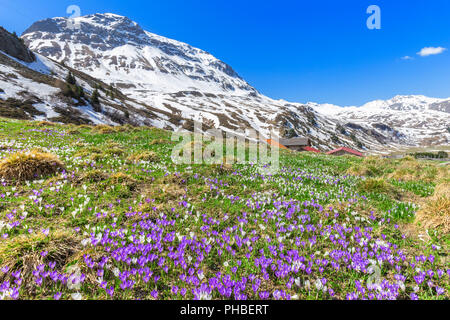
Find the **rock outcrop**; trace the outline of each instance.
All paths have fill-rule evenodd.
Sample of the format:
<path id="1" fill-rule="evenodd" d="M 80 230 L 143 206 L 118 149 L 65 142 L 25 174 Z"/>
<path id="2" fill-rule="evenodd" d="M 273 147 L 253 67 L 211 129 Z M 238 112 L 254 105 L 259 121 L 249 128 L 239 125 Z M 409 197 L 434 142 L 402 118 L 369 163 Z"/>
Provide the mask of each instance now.
<path id="1" fill-rule="evenodd" d="M 9 55 L 25 62 L 32 62 L 36 60 L 35 56 L 28 48 L 24 43 L 22 39 L 21 39 L 14 34 L 12 34 L 5 29 L 0 26 L 0 50 Z"/>

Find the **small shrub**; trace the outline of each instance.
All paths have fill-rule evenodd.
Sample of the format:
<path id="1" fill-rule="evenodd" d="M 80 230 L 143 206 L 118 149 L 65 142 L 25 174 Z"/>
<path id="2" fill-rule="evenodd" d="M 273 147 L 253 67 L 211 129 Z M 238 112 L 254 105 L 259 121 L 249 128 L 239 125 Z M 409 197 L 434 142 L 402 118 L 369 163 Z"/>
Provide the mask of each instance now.
<path id="1" fill-rule="evenodd" d="M 101 109 L 99 97 L 100 97 L 99 93 L 97 89 L 95 89 L 91 96 L 90 101 L 92 105 L 95 112 L 101 112 Z"/>
<path id="2" fill-rule="evenodd" d="M 69 72 L 66 78 L 66 82 L 71 85 L 75 85 L 76 84 L 76 80 L 72 73 L 72 72 L 69 71 Z"/>

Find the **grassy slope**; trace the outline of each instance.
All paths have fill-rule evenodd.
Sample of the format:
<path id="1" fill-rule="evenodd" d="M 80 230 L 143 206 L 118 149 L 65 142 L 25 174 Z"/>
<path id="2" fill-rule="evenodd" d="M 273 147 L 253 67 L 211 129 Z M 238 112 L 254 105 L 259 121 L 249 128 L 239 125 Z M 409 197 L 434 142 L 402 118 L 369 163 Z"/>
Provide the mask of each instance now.
<path id="1" fill-rule="evenodd" d="M 413 221 L 419 205 L 432 194 L 436 184 L 449 181 L 448 168 L 439 168 L 432 164 L 371 158 L 364 160 L 352 157 L 334 157 L 305 153 L 281 152 L 282 171 L 273 177 L 261 175 L 254 165 L 236 165 L 232 167 L 174 165 L 170 159 L 172 145 L 169 132 L 152 128 L 122 127 L 111 132 L 86 126 L 64 126 L 1 119 L 0 124 L 0 158 L 19 150 L 40 148 L 55 154 L 66 164 L 66 172 L 37 181 L 15 184 L 3 182 L 0 188 L 0 295 L 30 299 L 77 298 L 73 294 L 79 292 L 83 299 L 189 299 L 206 297 L 216 299 L 258 298 L 342 299 L 356 297 L 409 299 L 414 291 L 422 299 L 449 299 L 448 250 L 450 236 L 439 228 L 426 231 Z M 371 275 L 369 267 L 381 261 L 381 291 L 369 291 L 366 284 Z M 136 163 L 126 160 L 133 155 L 151 159 Z"/>

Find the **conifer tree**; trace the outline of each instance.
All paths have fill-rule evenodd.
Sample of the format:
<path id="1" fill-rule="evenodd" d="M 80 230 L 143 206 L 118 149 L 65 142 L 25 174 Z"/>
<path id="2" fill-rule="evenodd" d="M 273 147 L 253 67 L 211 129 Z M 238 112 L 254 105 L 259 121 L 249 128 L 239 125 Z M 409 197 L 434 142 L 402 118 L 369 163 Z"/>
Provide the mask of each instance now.
<path id="1" fill-rule="evenodd" d="M 84 96 L 84 91 L 82 87 L 81 86 L 77 86 L 76 88 L 77 92 L 75 93 L 77 93 L 77 97 L 79 98 L 83 98 Z"/>
<path id="2" fill-rule="evenodd" d="M 100 102 L 99 101 L 99 93 L 97 89 L 95 89 L 91 97 L 91 103 L 93 104 L 97 104 L 97 106 Z"/>
<path id="3" fill-rule="evenodd" d="M 91 97 L 90 101 L 92 105 L 95 112 L 101 112 L 101 108 L 99 98 L 99 93 L 97 89 L 95 89 L 91 96 Z"/>
<path id="4" fill-rule="evenodd" d="M 66 78 L 66 82 L 70 84 L 70 85 L 74 85 L 76 84 L 76 80 L 72 73 L 69 70 L 69 73 Z"/>

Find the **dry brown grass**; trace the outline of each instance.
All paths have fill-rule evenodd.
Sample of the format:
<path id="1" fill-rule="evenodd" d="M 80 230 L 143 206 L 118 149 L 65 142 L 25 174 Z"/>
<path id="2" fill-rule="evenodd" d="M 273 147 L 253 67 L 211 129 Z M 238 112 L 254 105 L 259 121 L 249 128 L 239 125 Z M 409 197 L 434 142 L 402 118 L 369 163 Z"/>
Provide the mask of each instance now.
<path id="1" fill-rule="evenodd" d="M 56 155 L 39 151 L 35 149 L 28 152 L 20 152 L 12 154 L 7 157 L 0 162 L 0 177 L 9 181 L 25 181 L 55 174 L 60 170 L 65 168 L 64 164 L 60 161 Z"/>
<path id="2" fill-rule="evenodd" d="M 41 126 L 39 127 L 46 126 L 55 126 L 56 124 L 52 122 L 46 121 L 41 121 L 37 123 L 37 126 Z"/>
<path id="3" fill-rule="evenodd" d="M 426 182 L 433 182 L 441 180 L 449 177 L 449 169 L 437 166 L 434 162 L 426 161 L 421 161 L 417 160 L 412 157 L 408 156 L 398 162 L 395 169 L 388 177 L 389 178 L 404 181 L 416 181 L 418 180 Z"/>
<path id="4" fill-rule="evenodd" d="M 160 161 L 159 155 L 154 152 L 150 151 L 143 151 L 145 152 L 136 153 L 129 156 L 127 160 L 134 163 L 141 161 L 157 162 Z"/>
<path id="5" fill-rule="evenodd" d="M 383 179 L 381 178 L 368 178 L 368 179 L 360 181 L 358 184 L 358 190 L 364 192 L 368 192 L 377 193 L 388 194 L 397 197 L 399 196 L 399 192 L 395 189 L 395 187 L 390 184 Z"/>
<path id="6" fill-rule="evenodd" d="M 233 172 L 232 162 L 233 164 L 235 159 L 223 157 L 221 163 L 216 164 L 212 165 L 213 167 L 214 172 L 218 173 L 219 175 L 223 175 L 228 174 Z"/>
<path id="7" fill-rule="evenodd" d="M 437 185 L 435 188 L 434 196 L 450 198 L 450 181 L 446 181 Z"/>
<path id="8" fill-rule="evenodd" d="M 368 156 L 359 163 L 354 164 L 348 169 L 346 173 L 352 175 L 359 176 L 374 177 L 382 175 L 382 169 L 391 164 L 388 159 L 384 159 L 380 157 L 374 156 Z"/>
<path id="9" fill-rule="evenodd" d="M 76 126 L 80 129 L 93 129 L 94 127 L 95 126 L 84 124 L 80 124 L 82 125 L 78 125 Z"/>
<path id="10" fill-rule="evenodd" d="M 378 218 L 382 217 L 383 213 L 379 211 L 376 207 L 367 204 L 355 203 L 351 203 L 347 201 L 341 201 L 335 200 L 325 207 L 327 208 L 331 207 L 339 212 L 348 214 L 354 211 L 366 218 L 368 218 L 373 215 Z M 324 210 L 318 214 L 322 215 L 329 214 L 329 210 Z"/>
<path id="11" fill-rule="evenodd" d="M 87 181 L 92 182 L 100 182 L 108 179 L 109 177 L 110 176 L 106 173 L 98 169 L 94 169 L 83 174 L 81 176 L 77 181 L 78 182 L 83 182 Z"/>
<path id="12" fill-rule="evenodd" d="M 347 168 L 346 174 L 352 175 L 355 176 L 371 176 L 371 173 L 369 169 L 361 165 L 352 165 L 348 170 Z"/>
<path id="13" fill-rule="evenodd" d="M 186 193 L 185 188 L 177 184 L 169 184 L 163 183 L 165 184 L 158 184 L 152 185 L 142 191 L 143 199 L 155 199 L 158 203 L 161 202 L 164 204 L 171 204 L 171 201 L 180 200 Z M 149 204 L 144 204 L 143 207 L 148 209 L 156 205 L 151 203 Z"/>
<path id="14" fill-rule="evenodd" d="M 432 228 L 437 229 L 441 229 L 443 233 L 448 234 L 450 231 L 450 182 L 446 182 L 441 184 L 436 187 L 434 195 L 427 199 L 427 200 L 421 208 L 417 213 L 416 218 L 416 222 L 421 224 L 421 226 L 427 229 Z"/>
<path id="15" fill-rule="evenodd" d="M 445 167 L 439 167 L 436 163 L 429 161 L 420 161 L 410 156 L 408 156 L 400 160 L 385 159 L 377 156 L 368 156 L 361 161 L 353 164 L 346 172 L 347 174 L 359 176 L 374 177 L 382 177 L 388 179 L 392 179 L 404 181 L 414 181 L 418 180 L 426 182 L 436 182 L 450 178 L 449 177 L 449 169 Z"/>
<path id="16" fill-rule="evenodd" d="M 123 145 L 117 142 L 113 141 L 108 141 L 108 143 L 106 145 L 107 148 L 118 148 L 122 149 L 123 147 Z"/>
<path id="17" fill-rule="evenodd" d="M 22 274 L 26 277 L 32 277 L 32 271 L 39 265 L 47 261 L 51 261 L 56 262 L 56 269 L 62 271 L 69 261 L 70 257 L 81 249 L 81 245 L 74 235 L 66 231 L 57 230 L 46 236 L 42 233 L 35 233 L 16 236 L 0 242 L 0 267 L 8 266 L 12 270 L 22 270 Z M 48 255 L 44 257 L 40 253 L 47 250 Z M 34 283 L 31 279 L 23 283 Z M 0 276 L 0 283 L 3 280 Z"/>
<path id="18" fill-rule="evenodd" d="M 75 129 L 71 129 L 67 131 L 68 134 L 73 135 L 77 135 L 81 133 L 79 130 Z"/>
<path id="19" fill-rule="evenodd" d="M 104 154 L 111 156 L 121 156 L 125 154 L 125 152 L 122 148 L 118 147 L 110 147 L 105 150 Z"/>
<path id="20" fill-rule="evenodd" d="M 112 184 L 119 184 L 129 186 L 134 185 L 136 184 L 136 180 L 132 177 L 129 175 L 122 172 L 118 172 L 113 174 L 110 176 Z"/>
<path id="21" fill-rule="evenodd" d="M 98 125 L 94 127 L 94 131 L 101 134 L 109 134 L 117 132 L 116 128 L 113 127 L 108 125 Z"/>
<path id="22" fill-rule="evenodd" d="M 97 161 L 103 158 L 103 152 L 100 148 L 93 146 L 89 146 L 81 149 L 75 154 L 75 157 L 87 158 L 94 161 Z"/>
<path id="23" fill-rule="evenodd" d="M 172 185 L 185 186 L 189 177 L 189 174 L 187 173 L 180 173 L 182 174 L 173 175 L 169 175 L 162 178 L 161 183 L 167 185 Z"/>
<path id="24" fill-rule="evenodd" d="M 132 132 L 136 131 L 136 127 L 133 126 L 129 124 L 124 124 L 126 125 L 121 125 L 116 127 L 116 130 L 119 132 Z"/>
<path id="25" fill-rule="evenodd" d="M 152 141 L 148 144 L 151 146 L 154 145 L 166 144 L 170 144 L 171 142 L 171 141 L 164 139 L 157 139 Z"/>
<path id="26" fill-rule="evenodd" d="M 143 151 L 145 152 L 136 153 L 129 156 L 127 160 L 130 162 L 135 163 L 142 161 L 154 162 L 158 162 L 160 161 L 160 157 L 154 152 L 148 151 Z"/>

